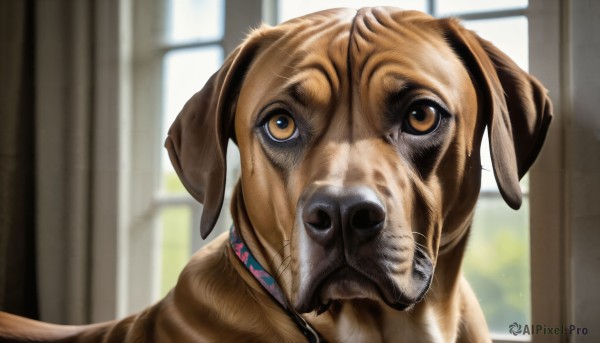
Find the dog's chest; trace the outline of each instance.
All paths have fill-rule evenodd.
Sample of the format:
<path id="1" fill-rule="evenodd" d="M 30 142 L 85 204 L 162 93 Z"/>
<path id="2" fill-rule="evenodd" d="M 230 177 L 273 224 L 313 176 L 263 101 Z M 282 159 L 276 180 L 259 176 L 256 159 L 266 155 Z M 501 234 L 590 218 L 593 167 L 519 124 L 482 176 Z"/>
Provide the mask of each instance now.
<path id="1" fill-rule="evenodd" d="M 344 342 L 365 342 L 384 343 L 388 342 L 425 343 L 446 342 L 448 337 L 442 334 L 442 330 L 439 319 L 431 308 L 428 308 L 419 315 L 410 314 L 405 312 L 387 312 L 382 317 L 368 316 L 362 311 L 354 311 L 346 313 L 339 316 L 336 327 L 336 337 L 335 341 Z"/>

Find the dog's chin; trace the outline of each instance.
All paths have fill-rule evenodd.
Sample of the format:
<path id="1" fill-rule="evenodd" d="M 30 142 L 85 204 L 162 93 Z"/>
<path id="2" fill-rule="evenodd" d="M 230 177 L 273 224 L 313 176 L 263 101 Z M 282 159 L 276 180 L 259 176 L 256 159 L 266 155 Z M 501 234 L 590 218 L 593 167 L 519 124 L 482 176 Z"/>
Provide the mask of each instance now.
<path id="1" fill-rule="evenodd" d="M 340 269 L 324 280 L 322 285 L 318 289 L 318 297 L 323 304 L 336 300 L 359 299 L 383 300 L 375 283 L 349 267 L 345 267 Z"/>
<path id="2" fill-rule="evenodd" d="M 294 309 L 300 313 L 306 313 L 315 311 L 319 314 L 328 308 L 331 303 L 350 300 L 366 300 L 386 305 L 394 309 L 401 311 L 406 310 L 416 303 L 421 300 L 427 290 L 426 288 L 416 299 L 409 299 L 404 296 L 394 298 L 386 295 L 381 286 L 368 277 L 350 267 L 342 267 L 324 278 L 322 282 L 316 287 L 312 293 L 300 295 Z M 394 289 L 390 294 L 399 294 L 399 289 Z"/>

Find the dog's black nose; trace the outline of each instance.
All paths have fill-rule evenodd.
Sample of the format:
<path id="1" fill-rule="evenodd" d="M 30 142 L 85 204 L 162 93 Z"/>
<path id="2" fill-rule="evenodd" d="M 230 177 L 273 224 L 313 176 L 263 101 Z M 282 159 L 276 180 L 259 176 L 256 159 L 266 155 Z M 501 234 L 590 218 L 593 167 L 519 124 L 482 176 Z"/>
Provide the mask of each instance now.
<path id="1" fill-rule="evenodd" d="M 303 208 L 302 217 L 307 232 L 312 239 L 323 245 L 327 245 L 333 242 L 336 235 L 342 235 L 345 242 L 350 244 L 363 243 L 375 237 L 383 228 L 386 215 L 385 208 L 373 190 L 366 187 L 341 188 L 329 186 L 323 186 L 313 191 L 311 195 L 307 198 Z"/>

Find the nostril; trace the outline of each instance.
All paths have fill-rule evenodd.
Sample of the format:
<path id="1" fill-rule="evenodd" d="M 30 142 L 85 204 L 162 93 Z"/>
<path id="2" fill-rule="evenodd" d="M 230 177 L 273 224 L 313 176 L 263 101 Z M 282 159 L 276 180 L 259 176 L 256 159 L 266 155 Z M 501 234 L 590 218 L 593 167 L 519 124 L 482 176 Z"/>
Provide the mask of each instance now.
<path id="1" fill-rule="evenodd" d="M 371 227 L 373 224 L 370 218 L 370 215 L 368 210 L 363 209 L 356 212 L 354 214 L 351 220 L 351 223 L 352 227 L 359 229 L 365 229 Z"/>
<path id="2" fill-rule="evenodd" d="M 374 206 L 373 208 L 365 208 L 356 210 L 352 215 L 350 223 L 352 228 L 360 230 L 364 230 L 374 228 L 378 226 L 385 218 L 385 213 L 379 208 Z"/>
<path id="3" fill-rule="evenodd" d="M 309 224 L 313 227 L 318 230 L 325 230 L 330 228 L 332 224 L 332 221 L 329 215 L 324 211 L 319 209 L 314 211 L 306 218 L 305 222 Z"/>

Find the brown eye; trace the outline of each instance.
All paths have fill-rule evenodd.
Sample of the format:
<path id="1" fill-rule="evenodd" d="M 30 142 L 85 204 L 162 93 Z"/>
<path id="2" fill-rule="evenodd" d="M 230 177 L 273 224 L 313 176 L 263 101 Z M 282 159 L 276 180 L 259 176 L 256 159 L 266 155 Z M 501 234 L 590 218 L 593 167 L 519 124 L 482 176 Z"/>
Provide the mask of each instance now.
<path id="1" fill-rule="evenodd" d="M 406 131 L 409 133 L 418 135 L 425 134 L 431 132 L 436 129 L 439 123 L 440 119 L 440 112 L 434 107 L 430 105 L 424 104 L 419 104 L 421 105 L 412 106 L 409 111 L 409 112 L 405 121 L 406 126 Z"/>
<path id="2" fill-rule="evenodd" d="M 277 142 L 281 142 L 289 140 L 294 138 L 298 136 L 298 131 L 294 119 L 290 115 L 286 114 L 275 114 L 269 119 L 265 125 L 265 128 L 270 138 Z"/>

